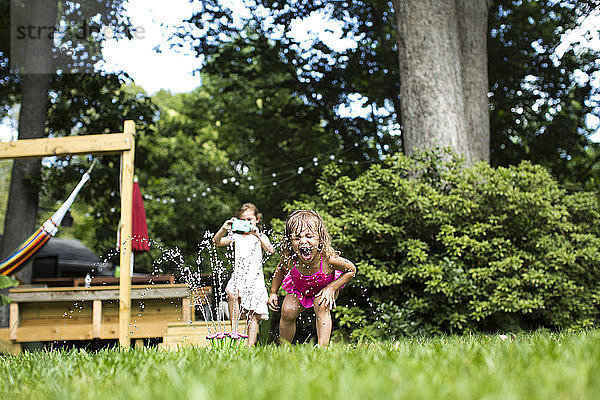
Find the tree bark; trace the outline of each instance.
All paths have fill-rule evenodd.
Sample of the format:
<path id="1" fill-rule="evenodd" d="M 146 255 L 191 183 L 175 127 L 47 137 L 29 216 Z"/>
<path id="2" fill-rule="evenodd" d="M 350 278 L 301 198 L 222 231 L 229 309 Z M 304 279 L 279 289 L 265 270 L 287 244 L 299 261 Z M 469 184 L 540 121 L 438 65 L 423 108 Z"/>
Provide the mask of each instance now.
<path id="1" fill-rule="evenodd" d="M 490 162 L 490 113 L 488 97 L 489 88 L 487 47 L 488 25 L 488 11 L 492 4 L 492 0 L 457 0 L 458 22 L 460 46 L 461 69 L 465 112 L 467 138 L 469 150 L 469 158 L 471 162 L 480 161 Z"/>
<path id="2" fill-rule="evenodd" d="M 417 150 L 440 146 L 452 148 L 464 156 L 468 164 L 481 160 L 489 160 L 489 123 L 487 95 L 487 12 L 489 5 L 487 0 L 394 0 L 396 14 L 401 86 L 402 130 L 405 150 L 411 155 Z"/>
<path id="3" fill-rule="evenodd" d="M 25 46 L 25 56 L 22 67 L 22 100 L 19 118 L 19 139 L 41 138 L 45 136 L 45 122 L 47 117 L 49 81 L 53 73 L 52 37 L 47 34 L 48 30 L 44 29 L 45 35 L 36 35 L 39 27 L 48 27 L 55 26 L 57 18 L 57 1 L 39 0 L 30 0 L 25 3 L 30 25 L 34 27 L 32 36 L 28 36 L 24 42 L 13 44 Z M 36 220 L 38 208 L 41 163 L 39 159 L 15 160 L 12 171 L 10 189 L 7 207 L 1 253 L 3 257 L 7 255 L 32 233 L 36 227 Z M 16 274 L 16 278 L 26 283 L 31 282 L 31 265 L 28 265 Z"/>

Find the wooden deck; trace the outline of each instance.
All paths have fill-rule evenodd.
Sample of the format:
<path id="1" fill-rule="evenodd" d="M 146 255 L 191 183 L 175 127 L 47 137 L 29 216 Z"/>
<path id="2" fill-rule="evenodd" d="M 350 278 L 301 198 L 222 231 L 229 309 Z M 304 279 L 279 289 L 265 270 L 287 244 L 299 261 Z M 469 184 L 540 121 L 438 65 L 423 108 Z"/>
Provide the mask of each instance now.
<path id="1" fill-rule="evenodd" d="M 38 342 L 72 340 L 111 339 L 119 339 L 119 286 L 99 286 L 86 288 L 82 287 L 11 288 L 8 294 L 12 301 L 10 305 L 9 328 L 0 329 L 0 339 L 7 339 L 17 350 L 21 342 Z M 132 285 L 131 290 L 131 321 L 129 325 L 131 338 L 135 340 L 146 338 L 165 337 L 169 325 L 174 323 L 189 324 L 195 320 L 194 306 L 201 303 L 210 296 L 211 287 L 193 290 L 191 294 L 188 286 L 183 284 L 156 284 L 154 285 Z"/>
<path id="2" fill-rule="evenodd" d="M 58 278 L 32 278 L 32 284 L 37 285 L 42 285 L 46 287 L 81 287 L 85 286 L 85 277 L 60 277 Z M 131 285 L 157 284 L 174 284 L 175 277 L 172 275 L 154 275 L 150 276 L 146 275 L 138 276 L 131 276 Z M 120 278 L 116 277 L 100 276 L 98 277 L 92 277 L 90 282 L 91 286 L 118 286 Z"/>

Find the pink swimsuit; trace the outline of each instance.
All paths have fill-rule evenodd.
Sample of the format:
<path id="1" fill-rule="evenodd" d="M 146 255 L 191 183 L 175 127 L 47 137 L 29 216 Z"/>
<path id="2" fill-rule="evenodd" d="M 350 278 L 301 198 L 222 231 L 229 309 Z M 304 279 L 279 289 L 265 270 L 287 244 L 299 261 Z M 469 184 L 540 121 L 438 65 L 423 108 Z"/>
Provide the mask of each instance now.
<path id="1" fill-rule="evenodd" d="M 323 261 L 321 257 L 319 271 L 309 276 L 303 274 L 298 271 L 296 267 L 296 262 L 294 262 L 294 267 L 285 277 L 282 283 L 282 287 L 287 293 L 296 295 L 300 302 L 304 308 L 311 308 L 314 304 L 314 297 L 322 289 L 342 275 L 343 271 L 335 270 L 331 275 L 325 275 L 323 271 Z"/>

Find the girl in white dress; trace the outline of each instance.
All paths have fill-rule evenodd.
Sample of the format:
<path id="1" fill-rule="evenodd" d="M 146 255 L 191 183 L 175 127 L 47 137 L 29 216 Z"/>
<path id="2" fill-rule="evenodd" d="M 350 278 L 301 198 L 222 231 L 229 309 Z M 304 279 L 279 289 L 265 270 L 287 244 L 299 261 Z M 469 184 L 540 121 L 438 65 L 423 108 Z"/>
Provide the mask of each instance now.
<path id="1" fill-rule="evenodd" d="M 225 289 L 227 296 L 230 319 L 233 332 L 236 327 L 239 316 L 239 308 L 249 316 L 248 345 L 253 346 L 257 341 L 259 325 L 260 320 L 268 320 L 268 310 L 267 305 L 268 297 L 263 274 L 262 264 L 263 250 L 269 254 L 274 254 L 274 249 L 267 236 L 261 233 L 257 225 L 260 221 L 262 216 L 257 207 L 251 203 L 245 203 L 239 208 L 235 218 L 227 219 L 214 237 L 214 243 L 218 246 L 227 246 L 233 243 L 235 259 L 233 273 Z M 246 221 L 246 226 L 241 227 L 241 232 L 233 231 L 234 222 L 239 223 L 236 219 Z"/>

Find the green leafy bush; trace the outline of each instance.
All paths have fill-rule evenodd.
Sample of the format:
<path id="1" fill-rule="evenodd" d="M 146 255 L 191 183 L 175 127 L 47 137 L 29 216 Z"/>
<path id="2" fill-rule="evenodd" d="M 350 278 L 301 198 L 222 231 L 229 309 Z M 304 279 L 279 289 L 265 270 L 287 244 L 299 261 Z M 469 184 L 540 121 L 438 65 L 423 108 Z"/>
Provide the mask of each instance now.
<path id="1" fill-rule="evenodd" d="M 436 150 L 411 157 L 400 155 L 388 158 L 382 165 L 375 165 L 355 179 L 343 176 L 334 165 L 329 166 L 319 183 L 319 196 L 288 205 L 288 211 L 297 208 L 316 208 L 323 214 L 336 248 L 359 267 L 357 277 L 343 291 L 341 301 L 348 305 L 337 309 L 338 324 L 355 337 L 517 330 L 538 328 L 569 329 L 597 326 L 599 319 L 598 304 L 600 293 L 600 232 L 598 196 L 594 193 L 566 193 L 544 168 L 525 162 L 509 168 L 492 168 L 484 163 L 465 168 L 461 160 L 447 151 Z"/>
<path id="2" fill-rule="evenodd" d="M 18 281 L 15 280 L 7 276 L 1 275 L 0 276 L 0 290 L 9 288 L 18 285 Z M 0 293 L 0 306 L 2 306 L 10 303 L 11 302 L 10 298 L 1 292 Z"/>

